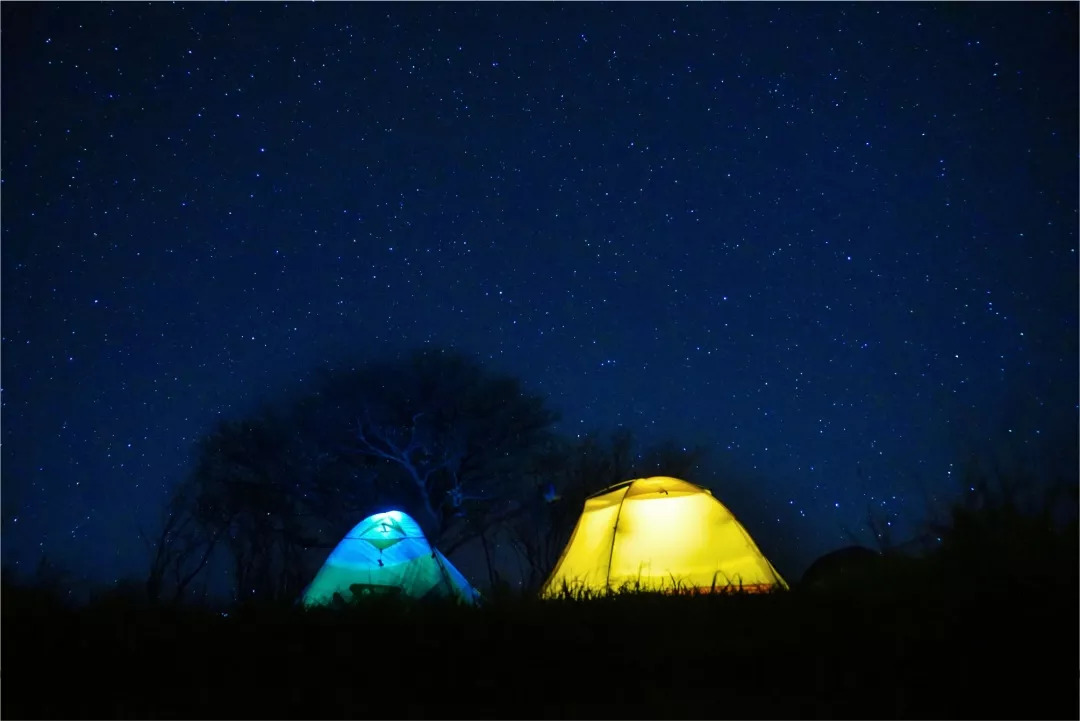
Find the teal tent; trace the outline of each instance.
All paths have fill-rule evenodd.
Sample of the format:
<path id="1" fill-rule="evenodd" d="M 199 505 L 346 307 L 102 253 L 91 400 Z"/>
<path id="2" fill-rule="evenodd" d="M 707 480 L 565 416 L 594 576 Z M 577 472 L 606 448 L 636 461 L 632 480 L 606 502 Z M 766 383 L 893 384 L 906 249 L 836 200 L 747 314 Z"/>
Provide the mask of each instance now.
<path id="1" fill-rule="evenodd" d="M 417 522 L 402 511 L 392 510 L 368 517 L 354 527 L 334 549 L 312 581 L 303 592 L 301 599 L 304 605 L 323 605 L 332 603 L 336 594 L 345 602 L 354 597 L 375 594 L 399 594 L 413 598 L 450 597 L 472 604 L 479 598 L 478 593 L 440 551 L 431 546 Z"/>

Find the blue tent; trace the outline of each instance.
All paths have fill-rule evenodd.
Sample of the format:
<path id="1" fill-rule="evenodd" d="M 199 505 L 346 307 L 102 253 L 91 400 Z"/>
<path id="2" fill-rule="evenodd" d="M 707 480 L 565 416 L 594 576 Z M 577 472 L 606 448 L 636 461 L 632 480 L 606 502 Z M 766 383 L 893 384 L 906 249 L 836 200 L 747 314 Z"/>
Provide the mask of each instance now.
<path id="1" fill-rule="evenodd" d="M 301 600 L 304 605 L 322 605 L 332 603 L 336 594 L 344 601 L 371 594 L 399 594 L 414 598 L 445 597 L 475 604 L 480 595 L 441 552 L 431 546 L 417 522 L 402 511 L 392 510 L 370 516 L 357 524 L 333 550 L 319 571 L 302 593 Z"/>

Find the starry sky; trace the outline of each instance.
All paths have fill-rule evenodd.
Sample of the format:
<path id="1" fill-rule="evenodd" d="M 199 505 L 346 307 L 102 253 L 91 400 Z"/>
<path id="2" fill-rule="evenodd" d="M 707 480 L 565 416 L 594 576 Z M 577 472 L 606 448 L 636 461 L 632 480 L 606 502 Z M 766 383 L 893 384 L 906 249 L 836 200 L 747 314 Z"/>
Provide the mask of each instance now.
<path id="1" fill-rule="evenodd" d="M 430 344 L 461 348 L 548 396 L 568 434 L 626 426 L 642 437 L 707 444 L 740 474 L 711 485 L 742 500 L 732 508 L 783 572 L 796 577 L 816 555 L 848 543 L 843 528 L 865 531 L 868 506 L 894 520 L 898 536 L 914 533 L 929 504 L 955 497 L 965 453 L 1004 449 L 1077 472 L 1077 6 L 1072 3 L 710 3 L 615 3 L 5 3 L 2 8 L 2 551 L 4 563 L 27 569 L 44 554 L 82 577 L 104 582 L 145 572 L 146 558 L 136 527 L 154 527 L 168 491 L 190 469 L 193 442 L 221 416 L 235 416 L 301 382 L 321 364 Z"/>

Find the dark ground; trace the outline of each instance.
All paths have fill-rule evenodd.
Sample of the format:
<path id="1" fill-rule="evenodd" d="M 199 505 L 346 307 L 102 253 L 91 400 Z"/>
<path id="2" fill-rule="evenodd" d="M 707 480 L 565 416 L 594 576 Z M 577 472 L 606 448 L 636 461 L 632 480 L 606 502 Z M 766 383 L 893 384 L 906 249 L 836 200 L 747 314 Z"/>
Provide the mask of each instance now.
<path id="1" fill-rule="evenodd" d="M 65 608 L 37 591 L 7 587 L 3 596 L 3 718 L 686 718 L 1078 718 L 1078 601 L 1075 556 L 1067 545 L 1062 553 L 1026 573 L 993 573 L 991 565 L 958 572 L 945 561 L 899 562 L 829 590 L 697 598 L 642 595 L 584 601 L 497 600 L 480 609 L 383 601 L 344 611 L 303 612 L 271 607 L 235 609 L 226 616 L 208 609 L 155 607 L 115 598 L 77 609 Z"/>

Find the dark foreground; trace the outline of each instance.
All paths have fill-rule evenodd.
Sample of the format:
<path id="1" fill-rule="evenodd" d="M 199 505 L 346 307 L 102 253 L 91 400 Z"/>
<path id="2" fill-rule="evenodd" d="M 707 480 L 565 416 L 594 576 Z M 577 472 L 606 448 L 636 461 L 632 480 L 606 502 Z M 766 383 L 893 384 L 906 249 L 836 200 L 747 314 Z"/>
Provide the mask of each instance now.
<path id="1" fill-rule="evenodd" d="M 341 612 L 306 613 L 269 607 L 233 611 L 228 616 L 202 609 L 155 608 L 114 600 L 78 610 L 60 608 L 30 592 L 7 588 L 3 597 L 3 718 L 617 718 L 1079 718 L 1076 569 L 1066 569 L 1058 580 L 1032 585 L 969 579 L 963 583 L 870 578 L 854 588 L 748 596 L 682 598 L 643 595 L 575 602 L 498 601 L 479 609 L 381 602 Z"/>

